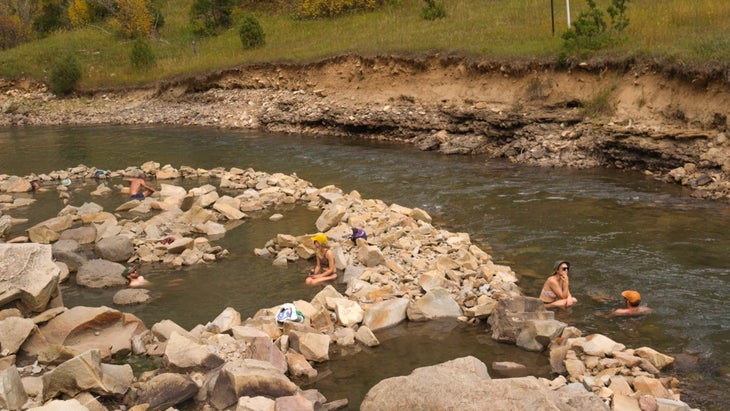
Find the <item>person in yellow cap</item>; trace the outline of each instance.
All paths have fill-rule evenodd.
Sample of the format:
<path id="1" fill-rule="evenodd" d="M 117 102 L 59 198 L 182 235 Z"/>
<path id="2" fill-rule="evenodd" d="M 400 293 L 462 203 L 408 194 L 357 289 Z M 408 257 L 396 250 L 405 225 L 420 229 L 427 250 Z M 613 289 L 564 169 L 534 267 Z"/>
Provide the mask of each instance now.
<path id="1" fill-rule="evenodd" d="M 632 290 L 624 290 L 621 294 L 624 298 L 626 307 L 616 309 L 608 315 L 611 317 L 618 316 L 638 316 L 648 314 L 653 310 L 646 306 L 640 306 L 641 302 L 641 296 L 639 292 Z"/>
<path id="2" fill-rule="evenodd" d="M 315 268 L 310 271 L 305 281 L 309 285 L 314 285 L 336 279 L 337 275 L 334 259 L 333 251 L 329 248 L 327 236 L 322 233 L 318 233 L 311 238 L 315 249 L 316 264 Z"/>

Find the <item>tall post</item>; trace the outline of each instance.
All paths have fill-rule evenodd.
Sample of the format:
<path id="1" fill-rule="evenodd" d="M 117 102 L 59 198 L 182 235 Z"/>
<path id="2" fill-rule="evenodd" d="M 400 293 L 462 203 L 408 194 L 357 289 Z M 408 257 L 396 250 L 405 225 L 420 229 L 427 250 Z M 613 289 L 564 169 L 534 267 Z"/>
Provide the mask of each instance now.
<path id="1" fill-rule="evenodd" d="M 551 5 L 551 12 L 552 30 L 552 34 L 554 37 L 555 31 L 555 27 L 554 8 L 554 0 L 552 0 L 550 1 Z"/>
<path id="2" fill-rule="evenodd" d="M 569 29 L 571 27 L 571 23 L 570 8 L 570 0 L 566 0 L 567 19 L 567 24 Z"/>

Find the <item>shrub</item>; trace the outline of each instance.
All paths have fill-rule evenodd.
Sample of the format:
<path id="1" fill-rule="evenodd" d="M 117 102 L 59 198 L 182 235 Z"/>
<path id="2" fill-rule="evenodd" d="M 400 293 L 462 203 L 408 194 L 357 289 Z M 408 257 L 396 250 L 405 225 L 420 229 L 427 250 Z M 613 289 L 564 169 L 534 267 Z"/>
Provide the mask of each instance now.
<path id="1" fill-rule="evenodd" d="M 143 37 L 152 33 L 155 17 L 152 10 L 152 6 L 149 0 L 117 0 L 117 9 L 114 20 L 111 24 L 124 36 L 130 38 Z"/>
<path id="2" fill-rule="evenodd" d="M 77 59 L 71 54 L 67 54 L 66 56 L 56 62 L 53 66 L 50 75 L 49 84 L 54 93 L 58 95 L 67 95 L 73 90 L 80 80 L 82 75 L 81 67 Z"/>
<path id="3" fill-rule="evenodd" d="M 133 68 L 137 70 L 142 70 L 150 68 L 154 66 L 156 62 L 156 59 L 151 47 L 146 41 L 141 38 L 139 38 L 134 41 L 130 55 L 130 60 Z"/>
<path id="4" fill-rule="evenodd" d="M 190 12 L 190 22 L 193 30 L 196 34 L 205 36 L 210 35 L 215 35 L 219 28 L 225 28 L 230 27 L 232 21 L 231 17 L 234 3 L 233 0 L 194 0 Z"/>
<path id="5" fill-rule="evenodd" d="M 313 18 L 332 17 L 337 16 L 352 10 L 372 10 L 384 3 L 384 0 L 302 0 L 300 11 L 300 16 L 304 18 Z"/>
<path id="6" fill-rule="evenodd" d="M 13 16 L 4 15 L 0 14 L 0 50 L 12 48 L 22 43 L 25 37 L 23 31 L 22 23 L 17 15 Z"/>
<path id="7" fill-rule="evenodd" d="M 607 12 L 611 18 L 611 22 L 610 26 L 606 23 L 603 12 L 596 5 L 595 0 L 587 0 L 588 9 L 582 12 L 574 23 L 572 27 L 562 34 L 564 50 L 569 53 L 573 52 L 581 54 L 588 54 L 606 47 L 613 41 L 618 41 L 618 34 L 622 32 L 628 25 L 628 18 L 625 14 L 626 8 L 626 3 L 631 0 L 612 0 L 612 5 L 608 7 Z"/>
<path id="8" fill-rule="evenodd" d="M 38 6 L 39 10 L 33 21 L 33 27 L 36 32 L 43 36 L 66 26 L 67 22 L 66 17 L 66 10 L 62 1 L 58 0 L 42 0 Z"/>
<path id="9" fill-rule="evenodd" d="M 88 4 L 86 0 L 70 0 L 67 13 L 70 24 L 75 28 L 83 26 L 87 24 L 91 21 L 91 13 Z"/>
<path id="10" fill-rule="evenodd" d="M 265 44 L 265 34 L 260 24 L 256 18 L 250 15 L 243 16 L 239 31 L 239 35 L 244 49 L 249 49 L 261 47 Z"/>
<path id="11" fill-rule="evenodd" d="M 445 6 L 442 2 L 438 2 L 438 3 L 434 0 L 426 0 L 426 5 L 422 10 L 421 14 L 423 19 L 428 20 L 435 20 L 441 18 L 445 18 L 446 16 Z"/>

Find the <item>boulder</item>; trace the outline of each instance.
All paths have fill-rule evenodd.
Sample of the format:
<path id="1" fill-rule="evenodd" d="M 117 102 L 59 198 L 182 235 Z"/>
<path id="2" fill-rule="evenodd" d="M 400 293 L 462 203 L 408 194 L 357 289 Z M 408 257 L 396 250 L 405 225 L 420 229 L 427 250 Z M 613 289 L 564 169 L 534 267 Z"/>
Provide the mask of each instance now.
<path id="1" fill-rule="evenodd" d="M 0 409 L 19 410 L 24 405 L 27 400 L 27 395 L 23 385 L 18 371 L 15 366 L 12 366 L 0 371 Z"/>
<path id="2" fill-rule="evenodd" d="M 54 398 L 62 394 L 72 397 L 83 391 L 90 391 L 103 396 L 108 396 L 125 393 L 129 388 L 134 378 L 131 366 L 127 364 L 121 365 L 101 364 L 101 353 L 97 350 L 89 350 L 63 363 L 49 372 L 43 375 L 43 397 L 44 401 Z"/>
<path id="3" fill-rule="evenodd" d="M 315 225 L 320 232 L 325 232 L 334 227 L 338 225 L 342 220 L 347 210 L 343 205 L 339 204 L 333 204 L 328 207 L 318 218 L 315 223 Z"/>
<path id="4" fill-rule="evenodd" d="M 77 240 L 71 239 L 61 239 L 52 245 L 52 256 L 56 261 L 65 263 L 71 272 L 76 272 L 84 264 L 88 261 L 88 259 L 85 252 L 81 249 L 80 244 Z"/>
<path id="5" fill-rule="evenodd" d="M 448 291 L 442 288 L 436 288 L 427 293 L 422 297 L 409 304 L 407 310 L 407 316 L 410 321 L 425 321 L 437 318 L 450 317 L 457 317 L 462 315 L 462 311 L 459 305 L 453 298 Z"/>
<path id="6" fill-rule="evenodd" d="M 132 305 L 144 303 L 151 300 L 150 291 L 146 289 L 134 288 L 129 288 L 118 291 L 113 297 L 113 303 L 117 305 Z"/>
<path id="7" fill-rule="evenodd" d="M 249 359 L 245 359 L 228 362 L 223 366 L 211 392 L 209 402 L 218 409 L 223 409 L 235 404 L 238 399 L 243 396 L 253 397 L 257 396 L 278 397 L 294 394 L 300 389 L 282 373 L 272 365 L 264 361 Z"/>
<path id="8" fill-rule="evenodd" d="M 95 243 L 97 234 L 95 226 L 85 226 L 74 228 L 69 229 L 64 231 L 60 233 L 59 240 L 73 240 L 80 244 L 86 244 Z"/>
<path id="9" fill-rule="evenodd" d="M 145 331 L 146 327 L 140 319 L 131 314 L 125 313 L 106 307 L 92 307 L 76 306 L 65 311 L 38 328 L 38 332 L 32 334 L 21 347 L 21 351 L 28 355 L 36 356 L 56 346 L 63 346 L 75 353 L 79 353 L 92 349 L 99 350 L 103 358 L 107 358 L 114 354 L 130 352 L 131 348 L 131 339 L 136 335 Z"/>
<path id="10" fill-rule="evenodd" d="M 554 313 L 546 309 L 543 302 L 536 298 L 513 294 L 500 300 L 495 309 L 488 319 L 488 323 L 492 330 L 492 338 L 498 341 L 515 344 L 518 336 L 529 320 L 550 320 L 554 319 Z"/>
<path id="11" fill-rule="evenodd" d="M 173 332 L 167 342 L 164 353 L 164 359 L 169 365 L 182 370 L 199 370 L 212 369 L 218 367 L 224 363 L 224 360 L 210 351 L 207 346 L 200 343 L 184 335 Z"/>
<path id="12" fill-rule="evenodd" d="M 582 411 L 587 409 L 596 410 L 610 410 L 597 395 L 584 391 L 568 391 L 554 392 L 534 377 L 513 378 L 492 380 L 489 376 L 485 364 L 472 356 L 457 359 L 433 366 L 418 368 L 407 376 L 394 377 L 381 381 L 369 390 L 359 408 L 364 411 L 383 410 L 412 409 L 414 404 L 423 405 L 421 409 L 440 410 L 444 409 L 463 410 L 538 410 L 553 409 Z"/>
<path id="13" fill-rule="evenodd" d="M 304 356 L 308 360 L 318 362 L 324 361 L 329 359 L 329 347 L 331 340 L 330 336 L 319 333 L 292 331 L 288 334 L 290 342 L 290 347 Z"/>
<path id="14" fill-rule="evenodd" d="M 12 302 L 17 301 L 23 310 L 34 312 L 40 312 L 44 310 L 52 298 L 57 295 L 59 278 L 59 267 L 53 263 L 51 246 L 39 244 L 0 244 L 0 308 Z"/>
<path id="15" fill-rule="evenodd" d="M 187 400 L 193 397 L 197 394 L 199 389 L 195 382 L 188 376 L 175 373 L 162 373 L 145 382 L 140 383 L 138 388 L 135 392 L 135 396 L 134 404 L 147 404 L 150 409 L 161 410 L 167 409 Z"/>
<path id="16" fill-rule="evenodd" d="M 376 303 L 369 307 L 364 316 L 363 321 L 363 325 L 367 326 L 373 332 L 396 325 L 406 320 L 406 313 L 409 302 L 408 298 L 397 298 Z"/>
<path id="17" fill-rule="evenodd" d="M 91 411 L 87 407 L 81 404 L 78 400 L 74 399 L 68 400 L 53 400 L 48 402 L 42 406 L 32 408 L 33 411 Z"/>
<path id="18" fill-rule="evenodd" d="M 78 285 L 91 288 L 101 288 L 127 286 L 127 280 L 122 274 L 125 268 L 124 266 L 118 263 L 109 261 L 102 259 L 93 259 L 82 265 L 78 270 L 76 277 L 76 281 Z"/>
<path id="19" fill-rule="evenodd" d="M 10 317 L 0 320 L 0 349 L 2 349 L 1 355 L 15 354 L 23 343 L 28 337 L 32 331 L 37 327 L 32 319 L 17 317 Z"/>
<path id="20" fill-rule="evenodd" d="M 130 238 L 123 235 L 117 235 L 115 236 L 107 237 L 100 240 L 95 246 L 95 251 L 98 256 L 103 259 L 116 262 L 127 261 L 134 253 L 134 246 Z"/>

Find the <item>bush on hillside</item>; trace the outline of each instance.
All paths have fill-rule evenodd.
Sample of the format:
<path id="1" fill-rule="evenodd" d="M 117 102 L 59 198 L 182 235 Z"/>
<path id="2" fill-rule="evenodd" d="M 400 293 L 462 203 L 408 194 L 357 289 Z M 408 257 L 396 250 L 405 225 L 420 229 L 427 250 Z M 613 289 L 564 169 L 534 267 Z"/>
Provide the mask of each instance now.
<path id="1" fill-rule="evenodd" d="M 260 24 L 256 18 L 250 15 L 245 15 L 242 20 L 239 30 L 239 35 L 244 49 L 249 49 L 261 47 L 265 44 L 265 34 Z"/>
<path id="2" fill-rule="evenodd" d="M 117 0 L 117 10 L 114 17 L 110 23 L 122 36 L 129 38 L 143 37 L 152 34 L 156 18 L 153 12 L 152 3 L 148 0 Z"/>
<path id="3" fill-rule="evenodd" d="M 426 0 L 426 5 L 422 10 L 421 14 L 423 19 L 428 20 L 435 20 L 441 18 L 445 18 L 446 16 L 445 6 L 443 2 L 438 2 L 438 3 L 434 0 Z"/>
<path id="4" fill-rule="evenodd" d="M 234 4 L 234 0 L 194 0 L 190 12 L 190 22 L 192 29 L 196 34 L 206 36 L 215 35 L 219 28 L 227 28 L 231 26 L 232 22 L 232 13 Z"/>
<path id="5" fill-rule="evenodd" d="M 372 10 L 385 3 L 385 0 L 303 0 L 300 9 L 300 17 L 305 18 L 315 18 L 332 17 L 337 16 L 349 11 L 358 10 Z"/>
<path id="6" fill-rule="evenodd" d="M 49 34 L 52 32 L 64 27 L 68 24 L 66 10 L 62 1 L 55 0 L 41 0 L 33 20 L 33 28 L 41 37 Z"/>
<path id="7" fill-rule="evenodd" d="M 588 9 L 582 12 L 574 23 L 572 27 L 562 34 L 564 51 L 568 53 L 577 53 L 581 55 L 586 55 L 606 47 L 612 43 L 619 41 L 619 35 L 628 25 L 629 20 L 625 13 L 626 11 L 626 3 L 631 0 L 612 0 L 612 5 L 608 7 L 607 12 L 612 20 L 610 25 L 606 22 L 603 11 L 596 6 L 595 0 L 586 0 L 588 5 Z"/>
<path id="8" fill-rule="evenodd" d="M 130 59 L 133 69 L 141 71 L 152 67 L 156 64 L 156 59 L 151 47 L 146 41 L 139 37 L 133 44 L 130 55 Z"/>
<path id="9" fill-rule="evenodd" d="M 16 46 L 26 41 L 29 37 L 29 33 L 25 30 L 19 17 L 0 14 L 0 50 L 8 49 Z"/>
<path id="10" fill-rule="evenodd" d="M 74 89 L 80 80 L 82 75 L 82 72 L 80 64 L 73 54 L 67 54 L 66 56 L 57 61 L 52 67 L 49 79 L 49 84 L 53 92 L 59 95 L 67 95 Z"/>

